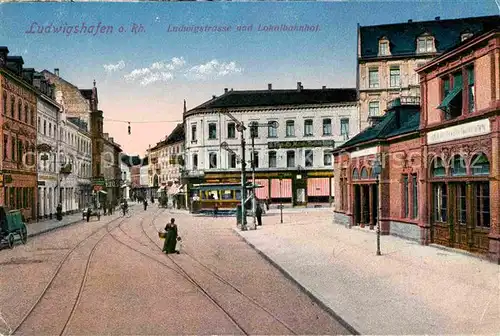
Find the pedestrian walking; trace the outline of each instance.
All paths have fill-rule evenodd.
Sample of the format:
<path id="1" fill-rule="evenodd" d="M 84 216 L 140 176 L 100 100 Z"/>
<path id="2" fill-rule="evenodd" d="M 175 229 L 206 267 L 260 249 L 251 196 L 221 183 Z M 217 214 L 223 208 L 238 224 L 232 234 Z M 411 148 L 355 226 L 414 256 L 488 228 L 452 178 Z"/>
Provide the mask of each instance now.
<path id="1" fill-rule="evenodd" d="M 143 202 L 144 210 L 145 212 L 147 209 L 148 203 L 146 199 L 145 198 Z"/>
<path id="2" fill-rule="evenodd" d="M 258 226 L 262 226 L 262 212 L 263 212 L 261 207 L 260 204 L 257 204 L 256 209 L 256 215 Z"/>
<path id="3" fill-rule="evenodd" d="M 59 203 L 56 208 L 56 216 L 57 220 L 61 221 L 62 219 L 62 205 L 63 204 Z"/>
<path id="4" fill-rule="evenodd" d="M 178 235 L 177 230 L 177 226 L 175 223 L 175 219 L 171 217 L 171 222 L 166 225 L 165 227 L 165 231 L 166 233 L 164 245 L 162 251 L 166 253 L 166 254 L 179 253 L 176 251 L 176 247 Z"/>
<path id="5" fill-rule="evenodd" d="M 218 204 L 215 204 L 214 207 L 214 217 L 217 217 L 218 211 Z"/>

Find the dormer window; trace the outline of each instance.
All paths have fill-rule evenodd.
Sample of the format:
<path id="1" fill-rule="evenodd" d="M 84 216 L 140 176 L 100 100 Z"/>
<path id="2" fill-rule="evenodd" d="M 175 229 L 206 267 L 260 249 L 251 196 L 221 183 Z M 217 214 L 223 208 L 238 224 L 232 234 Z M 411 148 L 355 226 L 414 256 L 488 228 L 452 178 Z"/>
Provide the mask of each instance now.
<path id="1" fill-rule="evenodd" d="M 379 56 L 389 56 L 390 54 L 390 47 L 388 39 L 386 39 L 385 37 L 379 40 Z"/>
<path id="2" fill-rule="evenodd" d="M 461 40 L 462 42 L 469 38 L 473 36 L 473 34 L 468 32 L 464 33 L 462 33 L 461 36 Z"/>
<path id="3" fill-rule="evenodd" d="M 417 53 L 428 53 L 435 52 L 435 48 L 434 37 L 430 35 L 422 35 L 424 36 L 420 36 L 417 40 Z"/>

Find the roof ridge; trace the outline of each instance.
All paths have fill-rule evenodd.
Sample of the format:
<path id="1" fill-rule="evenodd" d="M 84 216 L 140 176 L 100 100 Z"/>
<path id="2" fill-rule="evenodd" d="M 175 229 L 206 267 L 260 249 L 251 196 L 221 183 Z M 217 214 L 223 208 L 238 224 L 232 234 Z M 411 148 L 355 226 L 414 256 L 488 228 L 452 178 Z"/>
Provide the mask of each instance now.
<path id="1" fill-rule="evenodd" d="M 379 27 L 384 27 L 402 25 L 415 24 L 436 23 L 454 21 L 461 21 L 459 20 L 466 21 L 471 21 L 483 19 L 490 18 L 492 19 L 496 17 L 498 18 L 498 15 L 488 15 L 484 16 L 468 17 L 444 19 L 436 20 L 415 21 L 407 22 L 409 21 L 404 22 L 394 23 L 377 24 L 375 25 L 359 26 L 360 29 L 364 28 Z"/>

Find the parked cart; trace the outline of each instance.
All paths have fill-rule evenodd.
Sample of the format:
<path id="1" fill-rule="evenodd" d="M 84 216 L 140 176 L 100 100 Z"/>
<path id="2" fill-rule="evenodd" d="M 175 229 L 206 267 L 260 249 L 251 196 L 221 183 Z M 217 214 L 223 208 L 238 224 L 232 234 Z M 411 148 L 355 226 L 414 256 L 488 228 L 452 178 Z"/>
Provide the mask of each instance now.
<path id="1" fill-rule="evenodd" d="M 13 249 L 16 234 L 19 237 L 23 244 L 26 244 L 27 240 L 27 229 L 26 225 L 23 221 L 23 218 L 19 210 L 8 210 L 7 208 L 0 206 L 0 243 L 8 243 L 9 248 Z"/>

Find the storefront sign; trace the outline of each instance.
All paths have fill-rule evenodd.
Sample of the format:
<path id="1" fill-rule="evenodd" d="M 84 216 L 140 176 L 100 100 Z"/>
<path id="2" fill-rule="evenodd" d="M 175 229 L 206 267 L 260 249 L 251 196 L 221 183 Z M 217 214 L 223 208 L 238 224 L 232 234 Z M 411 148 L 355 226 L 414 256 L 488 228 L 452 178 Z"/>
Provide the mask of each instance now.
<path id="1" fill-rule="evenodd" d="M 333 171 L 322 171 L 320 172 L 308 172 L 307 176 L 310 177 L 333 177 L 334 175 Z"/>
<path id="2" fill-rule="evenodd" d="M 57 179 L 57 177 L 55 176 L 39 175 L 39 179 L 41 180 L 50 181 L 56 181 Z"/>
<path id="3" fill-rule="evenodd" d="M 361 157 L 366 156 L 373 155 L 378 153 L 378 147 L 376 146 L 374 147 L 372 147 L 356 151 L 352 152 L 350 155 L 351 158 Z"/>
<path id="4" fill-rule="evenodd" d="M 430 132 L 427 135 L 427 140 L 428 144 L 432 144 L 450 141 L 488 134 L 490 133 L 490 123 L 489 119 L 483 119 L 478 121 L 470 122 L 465 124 L 448 127 L 447 128 Z"/>
<path id="5" fill-rule="evenodd" d="M 45 186 L 45 181 L 38 181 L 38 186 Z"/>
<path id="6" fill-rule="evenodd" d="M 320 147 L 334 147 L 336 141 L 330 140 L 308 140 L 304 141 L 284 141 L 268 142 L 268 149 L 289 149 L 297 148 Z"/>

